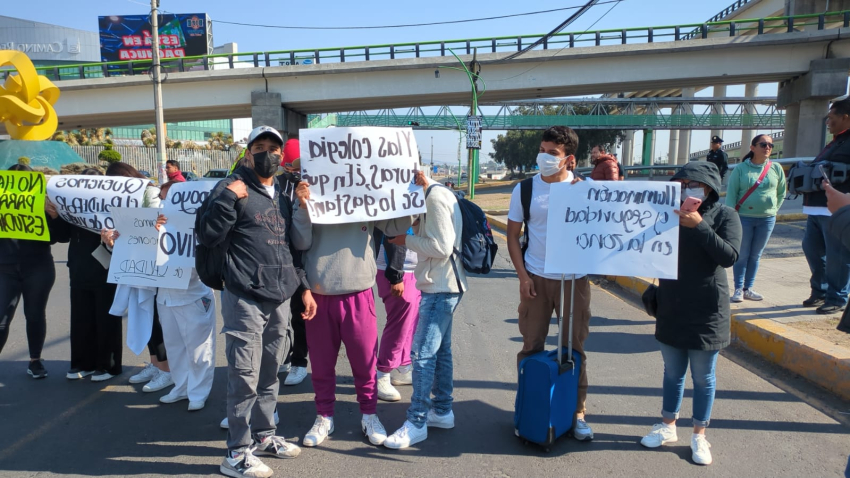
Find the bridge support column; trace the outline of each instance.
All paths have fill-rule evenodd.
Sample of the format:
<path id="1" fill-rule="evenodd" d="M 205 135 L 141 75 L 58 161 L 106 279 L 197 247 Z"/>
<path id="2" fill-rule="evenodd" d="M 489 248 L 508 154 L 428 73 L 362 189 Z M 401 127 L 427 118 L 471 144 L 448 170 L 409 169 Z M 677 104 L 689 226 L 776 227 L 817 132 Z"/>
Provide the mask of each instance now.
<path id="1" fill-rule="evenodd" d="M 299 134 L 299 129 L 307 129 L 307 115 L 285 108 L 282 109 L 283 119 L 283 132 L 287 138 L 298 138 Z"/>
<path id="2" fill-rule="evenodd" d="M 727 85 L 717 85 L 713 87 L 713 94 L 715 98 L 725 98 L 727 95 Z M 722 105 L 716 105 L 712 107 L 712 115 L 722 115 L 724 112 Z M 717 136 L 723 137 L 723 130 L 716 129 L 712 129 L 710 133 L 710 137 Z"/>
<path id="3" fill-rule="evenodd" d="M 746 129 L 742 131 L 742 135 L 741 146 L 738 154 L 738 158 L 742 158 L 749 153 L 752 140 L 754 136 L 754 131 L 752 130 Z M 751 98 L 758 96 L 758 84 L 745 84 L 745 98 Z M 744 111 L 744 115 L 750 115 L 750 118 L 757 113 L 751 106 L 747 106 Z M 750 120 L 745 120 L 746 121 L 752 121 Z"/>
<path id="4" fill-rule="evenodd" d="M 283 124 L 281 93 L 261 92 L 251 92 L 252 116 L 252 127 L 255 128 L 263 125 L 272 127 L 279 130 L 283 130 Z"/>
<path id="5" fill-rule="evenodd" d="M 824 118 L 828 110 L 828 100 L 847 94 L 847 72 L 850 68 L 850 58 L 812 60 L 809 72 L 792 80 L 780 84 L 777 100 L 777 107 L 786 109 L 786 125 L 783 157 L 799 157 L 816 156 L 822 149 L 825 139 L 825 131 Z M 798 106 L 789 108 L 792 104 Z M 797 117 L 792 120 L 791 115 Z"/>
<path id="6" fill-rule="evenodd" d="M 684 164 L 689 161 L 689 157 L 691 141 L 691 136 L 692 130 L 688 129 L 679 131 L 679 147 L 677 160 L 677 164 Z M 695 88 L 683 88 L 682 93 L 682 99 L 693 98 L 695 94 Z M 692 117 L 693 111 L 690 106 L 683 106 L 680 110 L 680 114 Z"/>
<path id="7" fill-rule="evenodd" d="M 625 166 L 631 166 L 633 162 L 633 150 L 635 131 L 631 130 L 626 132 L 622 144 L 621 163 Z"/>
<path id="8" fill-rule="evenodd" d="M 678 154 L 680 131 L 678 130 L 671 130 L 670 133 L 668 155 L 667 163 L 673 165 L 678 163 Z"/>
<path id="9" fill-rule="evenodd" d="M 644 132 L 643 144 L 642 163 L 644 165 L 653 165 L 654 163 L 653 158 L 655 141 L 654 137 L 653 130 L 647 128 Z"/>

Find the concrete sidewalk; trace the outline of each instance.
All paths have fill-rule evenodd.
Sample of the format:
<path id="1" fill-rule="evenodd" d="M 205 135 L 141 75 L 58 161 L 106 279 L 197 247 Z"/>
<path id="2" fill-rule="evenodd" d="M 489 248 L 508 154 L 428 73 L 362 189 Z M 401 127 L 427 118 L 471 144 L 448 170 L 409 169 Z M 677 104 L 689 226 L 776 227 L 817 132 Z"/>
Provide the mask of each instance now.
<path id="1" fill-rule="evenodd" d="M 850 400 L 850 348 L 839 346 L 827 340 L 805 332 L 805 326 L 798 322 L 825 320 L 828 316 L 818 315 L 813 308 L 804 308 L 801 304 L 810 294 L 808 263 L 803 256 L 762 259 L 754 288 L 766 298 L 759 302 L 747 301 L 732 305 L 732 337 L 734 342 L 834 393 L 844 399 Z M 639 297 L 649 285 L 658 281 L 637 277 L 608 276 L 609 280 L 615 282 L 629 293 Z M 488 220 L 496 227 L 506 231 L 507 216 L 492 216 Z M 728 273 L 730 287 L 734 284 L 730 267 Z"/>

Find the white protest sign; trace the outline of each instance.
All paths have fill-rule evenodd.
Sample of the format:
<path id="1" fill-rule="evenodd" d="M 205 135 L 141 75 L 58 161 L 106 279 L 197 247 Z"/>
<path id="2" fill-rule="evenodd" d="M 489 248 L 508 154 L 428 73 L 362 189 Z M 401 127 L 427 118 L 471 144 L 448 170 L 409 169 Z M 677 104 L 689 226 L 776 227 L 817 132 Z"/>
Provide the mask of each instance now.
<path id="1" fill-rule="evenodd" d="M 142 206 L 145 189 L 150 181 L 146 179 L 125 177 L 82 175 L 60 175 L 50 177 L 47 188 L 48 199 L 55 205 L 60 217 L 71 224 L 98 233 L 103 227 L 115 229 L 110 213 L 111 209 L 118 207 L 137 208 Z"/>
<path id="2" fill-rule="evenodd" d="M 159 234 L 155 226 L 160 209 L 144 208 L 111 208 L 112 219 L 119 236 L 115 241 L 107 281 L 111 283 L 135 286 L 163 287 L 178 289 L 187 289 L 191 271 L 181 267 L 160 266 L 156 264 Z"/>
<path id="3" fill-rule="evenodd" d="M 425 200 L 422 188 L 414 184 L 414 172 L 419 169 L 419 151 L 411 128 L 358 127 L 354 128 L 300 129 L 300 141 L 302 178 L 310 183 L 310 199 L 307 205 L 313 224 L 333 224 L 391 219 L 425 212 Z"/>
<path id="4" fill-rule="evenodd" d="M 568 183 L 553 184 L 550 189 L 547 232 L 545 272 L 555 274 L 603 274 L 670 279 L 677 279 L 679 220 L 672 210 L 680 208 L 680 185 L 676 183 L 662 183 L 647 181 L 583 181 L 573 185 Z"/>
<path id="5" fill-rule="evenodd" d="M 156 259 L 158 266 L 168 265 L 173 268 L 181 267 L 188 270 L 195 267 L 195 254 L 197 242 L 197 238 L 194 228 L 197 211 L 217 183 L 213 181 L 196 181 L 190 182 L 177 183 L 171 186 L 163 203 L 161 212 L 167 219 L 167 223 L 161 227 Z"/>

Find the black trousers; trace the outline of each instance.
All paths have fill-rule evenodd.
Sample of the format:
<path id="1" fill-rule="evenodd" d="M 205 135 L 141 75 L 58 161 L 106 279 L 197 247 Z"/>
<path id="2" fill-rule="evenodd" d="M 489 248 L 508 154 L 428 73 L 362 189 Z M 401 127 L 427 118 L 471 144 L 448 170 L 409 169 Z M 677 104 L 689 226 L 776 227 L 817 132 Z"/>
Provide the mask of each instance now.
<path id="1" fill-rule="evenodd" d="M 83 288 L 71 286 L 71 368 L 86 371 L 105 371 L 113 375 L 119 375 L 122 371 L 123 333 L 122 318 L 108 314 L 114 299 L 116 287 L 114 284 L 105 284 L 91 288 Z"/>
<path id="2" fill-rule="evenodd" d="M 289 354 L 284 363 L 289 363 L 293 366 L 302 367 L 307 367 L 308 363 L 307 357 L 308 353 L 305 322 L 301 315 L 306 309 L 301 297 L 303 290 L 299 288 L 295 295 L 291 298 L 290 302 L 291 316 L 290 327 L 287 331 L 291 345 Z"/>
<path id="3" fill-rule="evenodd" d="M 150 355 L 156 357 L 158 361 L 162 362 L 167 361 L 166 349 L 164 343 L 162 328 L 159 319 L 158 306 L 154 308 L 152 335 L 147 345 Z"/>
<path id="4" fill-rule="evenodd" d="M 55 267 L 52 259 L 38 263 L 22 265 L 0 265 L 0 351 L 1 353 L 8 338 L 10 326 L 21 298 L 23 297 L 23 305 L 26 322 L 26 331 L 30 358 L 40 358 L 45 340 L 46 334 L 46 307 L 51 290 L 55 281 Z"/>

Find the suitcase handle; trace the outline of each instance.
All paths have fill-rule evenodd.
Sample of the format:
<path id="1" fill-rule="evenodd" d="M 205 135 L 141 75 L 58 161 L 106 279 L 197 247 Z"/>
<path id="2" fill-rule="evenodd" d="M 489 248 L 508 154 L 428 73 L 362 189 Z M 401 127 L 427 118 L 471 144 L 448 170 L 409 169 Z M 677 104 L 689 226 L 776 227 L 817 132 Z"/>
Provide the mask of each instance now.
<path id="1" fill-rule="evenodd" d="M 567 362 L 564 364 L 562 347 L 563 333 L 564 301 L 564 288 L 566 275 L 562 274 L 560 288 L 560 303 L 559 318 L 558 322 L 559 326 L 557 342 L 557 359 L 559 367 L 559 372 L 562 373 L 570 368 L 575 374 L 575 365 L 572 356 L 572 337 L 574 310 L 575 286 L 575 274 L 572 275 L 570 296 L 571 295 L 568 329 L 568 347 L 567 345 L 568 355 Z"/>

